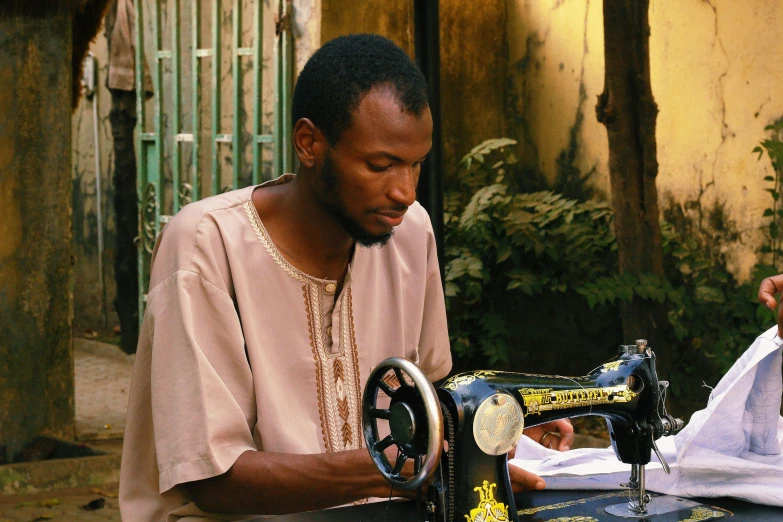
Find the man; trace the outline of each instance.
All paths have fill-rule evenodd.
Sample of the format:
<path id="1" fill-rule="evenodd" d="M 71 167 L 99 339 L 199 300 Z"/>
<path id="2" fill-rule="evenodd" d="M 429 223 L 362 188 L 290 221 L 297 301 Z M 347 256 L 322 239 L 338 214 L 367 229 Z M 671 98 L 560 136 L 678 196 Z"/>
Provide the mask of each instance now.
<path id="1" fill-rule="evenodd" d="M 445 311 L 433 233 L 427 214 L 414 200 L 421 166 L 431 146 L 432 123 L 423 76 L 402 50 L 386 39 L 371 35 L 355 35 L 330 41 L 314 54 L 300 75 L 293 98 L 294 147 L 300 163 L 298 174 L 200 201 L 185 207 L 165 228 L 155 247 L 146 313 L 141 333 L 129 404 L 120 489 L 120 504 L 124 521 L 243 519 L 206 513 L 276 514 L 317 509 L 390 494 L 389 488 L 363 447 L 361 420 L 361 391 L 372 368 L 392 355 L 416 361 L 432 381 L 446 377 L 451 367 Z M 514 467 L 511 480 L 520 488 L 544 488 L 543 479 Z M 570 445 L 573 435 L 568 422 L 536 429 L 531 435 L 538 441 L 546 431 L 556 429 L 563 435 L 561 446 Z"/>

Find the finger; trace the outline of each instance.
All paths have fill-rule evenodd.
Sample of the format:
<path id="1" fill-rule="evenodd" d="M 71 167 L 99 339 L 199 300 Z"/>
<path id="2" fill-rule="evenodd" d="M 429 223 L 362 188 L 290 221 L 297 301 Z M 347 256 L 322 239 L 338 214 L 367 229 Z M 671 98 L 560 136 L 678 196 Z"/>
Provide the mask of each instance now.
<path id="1" fill-rule="evenodd" d="M 574 438 L 574 430 L 571 422 L 567 419 L 563 419 L 557 422 L 557 428 L 560 435 L 560 442 L 558 448 L 559 451 L 569 451 L 573 444 Z"/>
<path id="2" fill-rule="evenodd" d="M 783 274 L 766 278 L 761 282 L 758 295 L 758 301 L 766 306 L 773 311 L 777 309 L 777 302 L 774 296 L 783 290 Z"/>
<path id="3" fill-rule="evenodd" d="M 533 473 L 514 465 L 508 465 L 509 475 L 512 486 L 512 490 L 515 492 L 538 490 L 544 489 L 546 486 L 545 480 Z"/>
<path id="4" fill-rule="evenodd" d="M 781 306 L 778 310 L 778 316 L 777 320 L 778 328 L 778 337 L 782 337 L 783 339 L 783 306 Z"/>

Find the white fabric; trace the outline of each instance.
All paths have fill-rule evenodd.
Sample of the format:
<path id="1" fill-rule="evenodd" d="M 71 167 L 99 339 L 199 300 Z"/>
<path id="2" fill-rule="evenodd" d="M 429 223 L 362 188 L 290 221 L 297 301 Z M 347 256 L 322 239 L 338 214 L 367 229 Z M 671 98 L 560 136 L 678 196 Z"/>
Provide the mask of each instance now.
<path id="1" fill-rule="evenodd" d="M 759 336 L 712 391 L 706 408 L 695 413 L 686 427 L 678 435 L 661 438 L 656 443 L 671 469 L 671 475 L 666 475 L 654 454 L 646 470 L 647 488 L 652 491 L 686 497 L 731 497 L 754 503 L 783 507 L 783 457 L 780 452 L 783 435 L 783 419 L 780 415 L 783 380 L 781 372 L 783 340 L 776 336 L 777 326 Z M 630 478 L 630 466 L 618 461 L 612 449 L 578 449 L 563 453 L 545 448 L 524 436 L 517 447 L 517 457 L 509 462 L 546 478 L 549 489 L 616 489 Z"/>

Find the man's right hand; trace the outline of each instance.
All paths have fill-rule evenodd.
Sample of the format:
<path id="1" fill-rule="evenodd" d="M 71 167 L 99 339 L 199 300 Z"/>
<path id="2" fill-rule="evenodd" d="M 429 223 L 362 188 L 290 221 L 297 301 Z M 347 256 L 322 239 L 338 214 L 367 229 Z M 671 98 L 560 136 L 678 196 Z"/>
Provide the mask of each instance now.
<path id="1" fill-rule="evenodd" d="M 544 479 L 533 473 L 525 470 L 512 464 L 508 464 L 508 469 L 513 491 L 516 493 L 525 491 L 540 490 L 544 489 L 546 486 Z"/>

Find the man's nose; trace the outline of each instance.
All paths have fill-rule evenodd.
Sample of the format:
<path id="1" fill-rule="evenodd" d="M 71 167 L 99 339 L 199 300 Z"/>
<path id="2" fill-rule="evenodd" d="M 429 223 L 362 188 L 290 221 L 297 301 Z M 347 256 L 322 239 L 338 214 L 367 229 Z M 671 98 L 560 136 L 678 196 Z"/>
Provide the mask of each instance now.
<path id="1" fill-rule="evenodd" d="M 399 170 L 398 175 L 394 177 L 389 196 L 392 200 L 408 207 L 412 205 L 416 199 L 416 190 L 419 178 L 420 171 L 418 166 L 407 166 Z"/>

